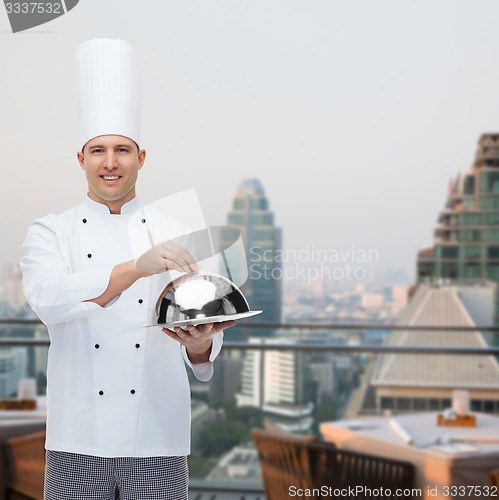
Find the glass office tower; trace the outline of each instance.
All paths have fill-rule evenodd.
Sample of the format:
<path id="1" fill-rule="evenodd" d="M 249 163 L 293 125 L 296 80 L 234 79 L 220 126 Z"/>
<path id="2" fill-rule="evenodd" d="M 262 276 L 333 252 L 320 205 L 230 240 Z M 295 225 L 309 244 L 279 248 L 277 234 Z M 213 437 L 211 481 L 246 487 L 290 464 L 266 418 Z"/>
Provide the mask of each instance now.
<path id="1" fill-rule="evenodd" d="M 281 250 L 281 229 L 274 226 L 274 214 L 270 211 L 268 202 L 263 187 L 258 179 L 247 179 L 242 182 L 238 188 L 233 203 L 232 209 L 228 214 L 228 225 L 237 227 L 241 232 L 245 244 L 248 273 L 248 279 L 242 288 L 252 310 L 264 310 L 263 314 L 247 320 L 248 324 L 260 322 L 271 323 L 279 323 L 281 319 L 282 297 L 282 273 L 279 260 L 274 258 Z M 272 329 L 259 328 L 243 331 L 243 337 L 271 337 L 274 333 Z M 231 332 L 231 338 L 235 337 Z"/>

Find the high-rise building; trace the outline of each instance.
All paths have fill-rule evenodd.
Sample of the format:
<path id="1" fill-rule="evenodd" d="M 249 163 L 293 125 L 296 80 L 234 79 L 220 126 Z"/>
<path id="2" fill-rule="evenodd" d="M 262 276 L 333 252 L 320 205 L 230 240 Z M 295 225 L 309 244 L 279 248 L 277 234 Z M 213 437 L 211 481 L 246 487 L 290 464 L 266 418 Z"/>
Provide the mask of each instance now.
<path id="1" fill-rule="evenodd" d="M 241 382 L 241 390 L 236 395 L 237 406 L 251 406 L 262 409 L 264 416 L 275 425 L 291 432 L 310 432 L 313 422 L 312 413 L 314 405 L 307 399 L 304 377 L 303 354 L 277 349 L 267 351 L 249 350 L 244 360 Z M 249 338 L 250 344 L 276 344 L 283 341 L 288 342 L 292 339 L 282 338 L 275 339 Z"/>
<path id="2" fill-rule="evenodd" d="M 434 245 L 419 251 L 417 259 L 417 278 L 419 282 L 442 279 L 487 279 L 499 283 L 499 134 L 483 134 L 480 138 L 475 160 L 471 168 L 460 173 L 454 183 L 450 185 L 446 206 L 438 217 L 439 227 L 435 230 Z M 495 324 L 499 327 L 499 292 L 497 292 L 495 310 Z"/>
<path id="3" fill-rule="evenodd" d="M 217 360 L 217 365 L 209 385 L 209 401 L 212 406 L 227 402 L 233 402 L 237 391 L 241 383 L 241 377 L 243 362 L 240 358 L 226 356 L 224 352 Z"/>
<path id="4" fill-rule="evenodd" d="M 228 213 L 228 225 L 238 228 L 241 232 L 245 244 L 248 274 L 248 280 L 241 288 L 249 303 L 252 310 L 264 310 L 262 314 L 251 319 L 251 323 L 263 322 L 268 323 L 279 323 L 281 319 L 282 297 L 282 272 L 279 260 L 276 256 L 281 252 L 281 229 L 274 226 L 274 215 L 269 208 L 269 203 L 259 179 L 247 179 L 240 184 L 233 202 L 232 210 Z M 262 337 L 270 337 L 274 332 L 270 329 L 257 329 L 245 330 L 243 334 L 236 328 L 231 334 L 231 338 L 241 337 L 246 338 L 251 336 Z"/>

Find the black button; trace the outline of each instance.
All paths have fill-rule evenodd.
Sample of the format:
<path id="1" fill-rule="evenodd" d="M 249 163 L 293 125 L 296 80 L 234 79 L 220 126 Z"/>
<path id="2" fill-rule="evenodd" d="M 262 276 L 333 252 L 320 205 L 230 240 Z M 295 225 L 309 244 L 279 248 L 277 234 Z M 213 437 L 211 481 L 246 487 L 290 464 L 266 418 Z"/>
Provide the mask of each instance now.
<path id="1" fill-rule="evenodd" d="M 81 222 L 86 223 L 87 221 L 87 219 L 85 218 L 81 220 L 83 221 Z"/>
<path id="2" fill-rule="evenodd" d="M 99 344 L 95 344 L 95 348 L 97 349 L 101 346 Z"/>
<path id="3" fill-rule="evenodd" d="M 136 348 L 140 348 L 140 344 L 138 343 L 136 343 L 135 346 Z"/>
<path id="4" fill-rule="evenodd" d="M 133 389 L 130 391 L 132 395 L 135 394 L 135 390 Z"/>
<path id="5" fill-rule="evenodd" d="M 101 389 L 99 392 L 99 395 L 103 395 L 104 393 Z"/>
<path id="6" fill-rule="evenodd" d="M 92 254 L 90 253 L 86 255 L 88 256 L 86 257 L 91 258 L 92 256 Z"/>
<path id="7" fill-rule="evenodd" d="M 138 303 L 141 304 L 143 303 L 143 299 L 138 299 Z"/>
<path id="8" fill-rule="evenodd" d="M 141 221 L 142 223 L 146 223 L 146 219 L 142 219 Z"/>

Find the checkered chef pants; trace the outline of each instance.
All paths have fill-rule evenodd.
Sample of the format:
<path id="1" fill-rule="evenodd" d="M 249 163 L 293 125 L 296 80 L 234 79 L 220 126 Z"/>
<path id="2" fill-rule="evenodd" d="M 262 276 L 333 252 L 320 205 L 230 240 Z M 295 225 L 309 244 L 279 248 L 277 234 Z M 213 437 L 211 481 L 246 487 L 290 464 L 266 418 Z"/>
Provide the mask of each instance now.
<path id="1" fill-rule="evenodd" d="M 129 457 L 107 458 L 65 452 L 46 450 L 45 484 L 44 500 L 188 500 L 188 474 L 187 457 Z"/>

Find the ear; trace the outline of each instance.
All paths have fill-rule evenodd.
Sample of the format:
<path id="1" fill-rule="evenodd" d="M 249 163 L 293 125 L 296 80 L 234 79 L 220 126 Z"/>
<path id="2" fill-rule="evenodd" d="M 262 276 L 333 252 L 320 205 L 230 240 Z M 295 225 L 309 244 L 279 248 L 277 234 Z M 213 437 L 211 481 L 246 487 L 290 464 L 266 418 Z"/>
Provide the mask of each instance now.
<path id="1" fill-rule="evenodd" d="M 141 149 L 138 153 L 139 166 L 139 170 L 141 169 L 145 161 L 146 157 L 146 151 L 145 149 Z"/>
<path id="2" fill-rule="evenodd" d="M 84 161 L 84 154 L 80 151 L 81 152 L 77 152 L 77 158 L 79 163 L 82 170 L 85 170 Z"/>

